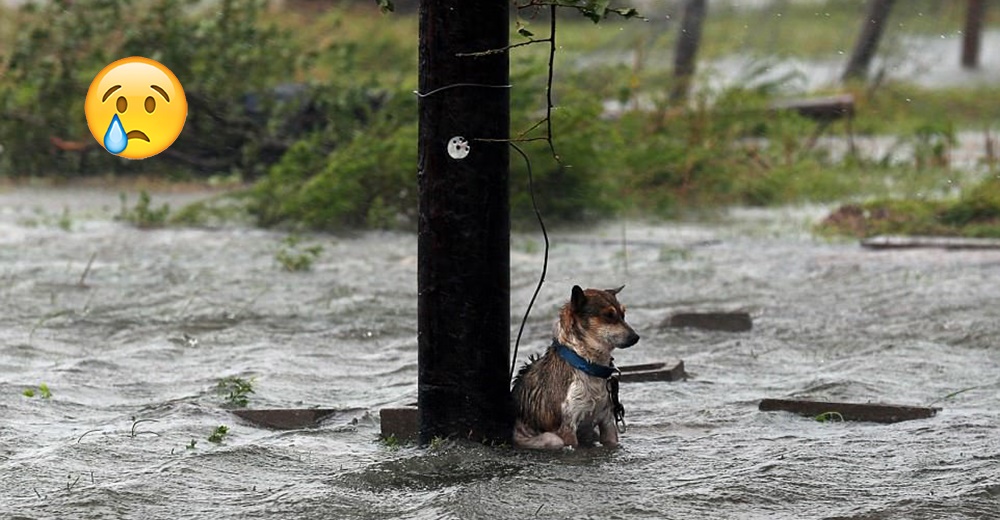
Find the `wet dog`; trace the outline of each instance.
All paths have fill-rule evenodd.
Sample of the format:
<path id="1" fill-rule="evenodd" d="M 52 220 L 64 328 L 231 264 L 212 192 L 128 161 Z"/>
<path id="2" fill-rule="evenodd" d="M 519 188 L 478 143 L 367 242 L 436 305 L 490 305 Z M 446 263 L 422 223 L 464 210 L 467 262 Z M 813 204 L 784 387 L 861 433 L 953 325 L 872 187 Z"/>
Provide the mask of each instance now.
<path id="1" fill-rule="evenodd" d="M 516 447 L 535 449 L 555 449 L 593 445 L 598 439 L 604 447 L 615 447 L 619 443 L 616 421 L 625 413 L 617 398 L 617 371 L 614 367 L 612 353 L 614 349 L 631 347 L 638 342 L 639 336 L 625 320 L 625 308 L 618 301 L 616 295 L 624 286 L 611 290 L 583 289 L 574 285 L 570 301 L 561 309 L 553 343 L 544 355 L 529 360 L 516 377 L 512 390 L 516 413 L 514 441 Z"/>

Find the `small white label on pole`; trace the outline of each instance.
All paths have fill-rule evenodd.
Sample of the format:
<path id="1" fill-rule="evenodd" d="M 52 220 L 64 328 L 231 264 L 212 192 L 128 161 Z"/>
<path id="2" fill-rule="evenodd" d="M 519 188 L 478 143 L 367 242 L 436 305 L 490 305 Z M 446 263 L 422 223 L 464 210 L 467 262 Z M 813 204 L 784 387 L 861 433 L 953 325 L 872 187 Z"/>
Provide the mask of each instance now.
<path id="1" fill-rule="evenodd" d="M 447 147 L 449 156 L 454 159 L 458 160 L 463 159 L 469 155 L 471 148 L 467 140 L 463 137 L 459 136 L 455 136 L 449 140 Z"/>

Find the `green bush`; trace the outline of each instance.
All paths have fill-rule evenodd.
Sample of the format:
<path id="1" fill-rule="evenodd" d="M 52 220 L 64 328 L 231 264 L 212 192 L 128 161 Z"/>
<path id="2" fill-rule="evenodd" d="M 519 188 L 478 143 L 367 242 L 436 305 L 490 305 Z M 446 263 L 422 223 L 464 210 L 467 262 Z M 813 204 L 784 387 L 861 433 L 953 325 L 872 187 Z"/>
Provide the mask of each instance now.
<path id="1" fill-rule="evenodd" d="M 144 200 L 123 215 L 145 223 L 205 223 L 247 216 L 257 225 L 328 230 L 357 227 L 413 229 L 417 219 L 417 103 L 410 91 L 416 86 L 416 19 L 400 14 L 381 18 L 372 4 L 366 9 L 341 6 L 315 19 L 289 12 L 265 16 L 264 1 L 221 0 L 209 10 L 196 0 L 95 0 L 86 4 L 55 0 L 16 11 L 0 8 L 3 14 L 13 14 L 19 30 L 0 42 L 0 144 L 0 171 L 7 175 L 166 173 L 174 176 L 213 175 L 256 181 L 236 196 L 162 213 Z M 653 57 L 674 39 L 649 32 L 598 31 L 589 23 L 561 23 L 553 95 L 552 127 L 557 161 L 543 141 L 520 143 L 530 158 L 539 208 L 548 223 L 571 222 L 617 215 L 672 216 L 687 209 L 733 204 L 770 205 L 804 200 L 827 201 L 860 193 L 877 196 L 887 189 L 931 184 L 954 139 L 953 114 L 968 120 L 981 112 L 989 89 L 961 96 L 959 111 L 949 109 L 955 93 L 938 97 L 911 87 L 886 85 L 870 94 L 858 91 L 858 129 L 902 134 L 918 147 L 913 167 L 902 168 L 862 158 L 837 162 L 802 145 L 818 124 L 788 112 L 774 113 L 767 106 L 787 92 L 788 78 L 765 82 L 766 63 L 750 68 L 740 87 L 700 92 L 688 103 L 672 104 L 665 99 L 672 80 L 669 68 Z M 139 54 L 161 61 L 179 77 L 188 95 L 189 113 L 184 131 L 168 152 L 143 161 L 123 161 L 94 146 L 86 153 L 51 153 L 50 138 L 92 143 L 82 110 L 82 94 L 98 71 L 113 60 Z M 542 43 L 511 51 L 511 135 L 515 138 L 545 117 L 548 48 Z M 938 226 L 964 221 L 987 227 L 998 218 L 988 189 L 936 216 Z M 511 211 L 515 224 L 534 221 L 525 165 L 519 154 L 511 152 Z M 643 109 L 608 115 L 603 106 L 609 99 Z M 715 20 L 744 26 L 742 19 L 722 11 Z M 636 58 L 630 65 L 617 57 L 623 43 Z M 297 89 L 284 98 L 272 94 L 290 83 Z M 256 110 L 247 110 L 247 96 L 256 96 Z M 544 124 L 523 137 L 544 136 Z M 573 46 L 587 48 L 588 55 L 573 54 Z"/>
<path id="2" fill-rule="evenodd" d="M 976 227 L 976 232 L 971 234 L 982 236 L 986 235 L 993 236 L 1000 236 L 1000 179 L 994 177 L 974 186 L 969 190 L 955 203 L 943 211 L 940 216 L 941 223 L 951 226 L 972 226 Z"/>
<path id="3" fill-rule="evenodd" d="M 417 130 L 415 122 L 393 120 L 388 118 L 374 124 L 357 134 L 353 139 L 330 151 L 322 145 L 324 135 L 314 135 L 299 141 L 251 190 L 250 212 L 261 226 L 288 224 L 314 229 L 331 230 L 349 227 L 393 228 L 406 226 L 415 222 L 417 208 L 416 153 Z"/>
<path id="4" fill-rule="evenodd" d="M 559 160 L 555 159 L 546 142 L 540 141 L 525 143 L 522 147 L 530 160 L 536 201 L 544 217 L 553 222 L 570 221 L 574 222 L 606 216 L 616 208 L 615 176 L 609 172 L 615 161 L 615 135 L 609 123 L 600 119 L 601 100 L 578 88 L 560 85 L 556 87 L 560 94 L 560 106 L 552 113 L 553 145 Z M 516 223 L 534 222 L 527 172 L 527 165 L 519 153 L 511 152 L 511 216 Z M 544 116 L 528 98 L 517 100 L 527 104 L 512 107 L 512 128 L 528 128 Z M 545 135 L 539 131 L 531 136 Z"/>

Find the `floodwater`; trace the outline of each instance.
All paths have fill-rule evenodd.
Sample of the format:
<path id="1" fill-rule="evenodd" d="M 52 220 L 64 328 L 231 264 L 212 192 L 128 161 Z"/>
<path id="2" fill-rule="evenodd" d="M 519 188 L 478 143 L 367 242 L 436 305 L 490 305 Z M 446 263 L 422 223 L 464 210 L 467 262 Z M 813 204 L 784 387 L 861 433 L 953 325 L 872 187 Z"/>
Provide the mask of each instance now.
<path id="1" fill-rule="evenodd" d="M 997 291 L 1000 251 L 866 251 L 853 242 L 816 239 L 807 230 L 825 208 L 734 210 L 706 222 L 613 225 L 553 234 L 549 277 L 529 322 L 519 359 L 548 345 L 551 321 L 573 285 L 607 287 L 628 284 L 620 296 L 642 341 L 615 357 L 620 365 L 682 358 L 693 378 L 685 382 L 622 383 L 629 427 L 619 448 L 537 453 L 446 443 L 433 449 L 391 448 L 377 441 L 379 408 L 409 404 L 416 399 L 416 236 L 400 233 L 305 236 L 305 244 L 324 247 L 311 272 L 285 272 L 274 259 L 285 234 L 248 228 L 139 230 L 111 219 L 118 209 L 117 192 L 18 188 L 0 194 L 0 514 L 13 519 L 341 518 L 848 519 L 987 519 L 1000 517 L 1000 328 Z M 937 417 L 888 425 L 830 422 L 756 410 L 759 398 L 790 397 L 942 406 Z M 314 430 L 271 431 L 243 422 L 224 410 L 215 384 L 226 375 L 255 379 L 250 408 L 322 406 L 345 410 Z M 541 269 L 540 237 L 527 233 L 512 238 L 512 322 L 517 323 Z M 683 310 L 747 310 L 755 317 L 752 332 L 734 333 L 665 329 L 659 325 L 672 312 Z M 219 424 L 231 428 L 220 444 L 206 440 Z M 21 395 L 45 382 L 52 397 Z M 153 196 L 177 204 L 192 196 Z"/>
<path id="2" fill-rule="evenodd" d="M 981 35 L 980 60 L 978 69 L 965 69 L 960 62 L 963 37 L 960 30 L 934 36 L 895 35 L 886 42 L 869 68 L 873 76 L 879 76 L 883 80 L 894 80 L 930 88 L 990 87 L 1000 81 L 1000 30 L 984 30 Z M 780 81 L 785 88 L 794 87 L 803 92 L 813 92 L 838 85 L 854 41 L 847 41 L 844 48 L 831 50 L 828 57 L 813 60 L 787 59 L 746 55 L 729 56 L 707 64 L 708 75 L 706 86 L 715 88 Z M 920 99 L 913 99 L 912 103 L 919 103 Z"/>

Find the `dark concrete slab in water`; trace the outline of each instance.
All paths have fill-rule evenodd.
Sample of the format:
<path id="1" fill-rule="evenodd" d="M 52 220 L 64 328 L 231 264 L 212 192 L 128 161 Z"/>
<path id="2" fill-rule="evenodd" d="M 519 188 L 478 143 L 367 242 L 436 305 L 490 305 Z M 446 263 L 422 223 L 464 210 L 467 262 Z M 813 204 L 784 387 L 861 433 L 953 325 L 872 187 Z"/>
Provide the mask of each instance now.
<path id="1" fill-rule="evenodd" d="M 381 438 L 394 438 L 400 441 L 409 442 L 417 440 L 419 435 L 419 415 L 417 407 L 411 405 L 410 407 L 392 408 L 385 408 L 380 410 Z"/>
<path id="2" fill-rule="evenodd" d="M 245 409 L 231 410 L 233 414 L 249 422 L 262 427 L 283 430 L 311 428 L 317 427 L 325 420 L 345 410 L 318 408 L 308 409 Z"/>
<path id="3" fill-rule="evenodd" d="M 670 328 L 693 328 L 705 330 L 732 332 L 744 332 L 752 329 L 752 320 L 748 312 L 682 312 L 673 314 L 666 319 L 663 326 Z"/>
<path id="4" fill-rule="evenodd" d="M 1000 249 L 1000 239 L 929 236 L 901 236 L 882 235 L 865 239 L 860 242 L 863 247 L 876 250 L 895 249 L 931 248 L 956 250 L 979 249 Z"/>
<path id="5" fill-rule="evenodd" d="M 759 411 L 785 411 L 808 417 L 816 417 L 826 414 L 828 419 L 833 420 L 856 421 L 885 423 L 894 423 L 909 420 L 931 418 L 942 408 L 863 403 L 853 403 L 784 399 L 763 399 L 759 405 Z"/>

